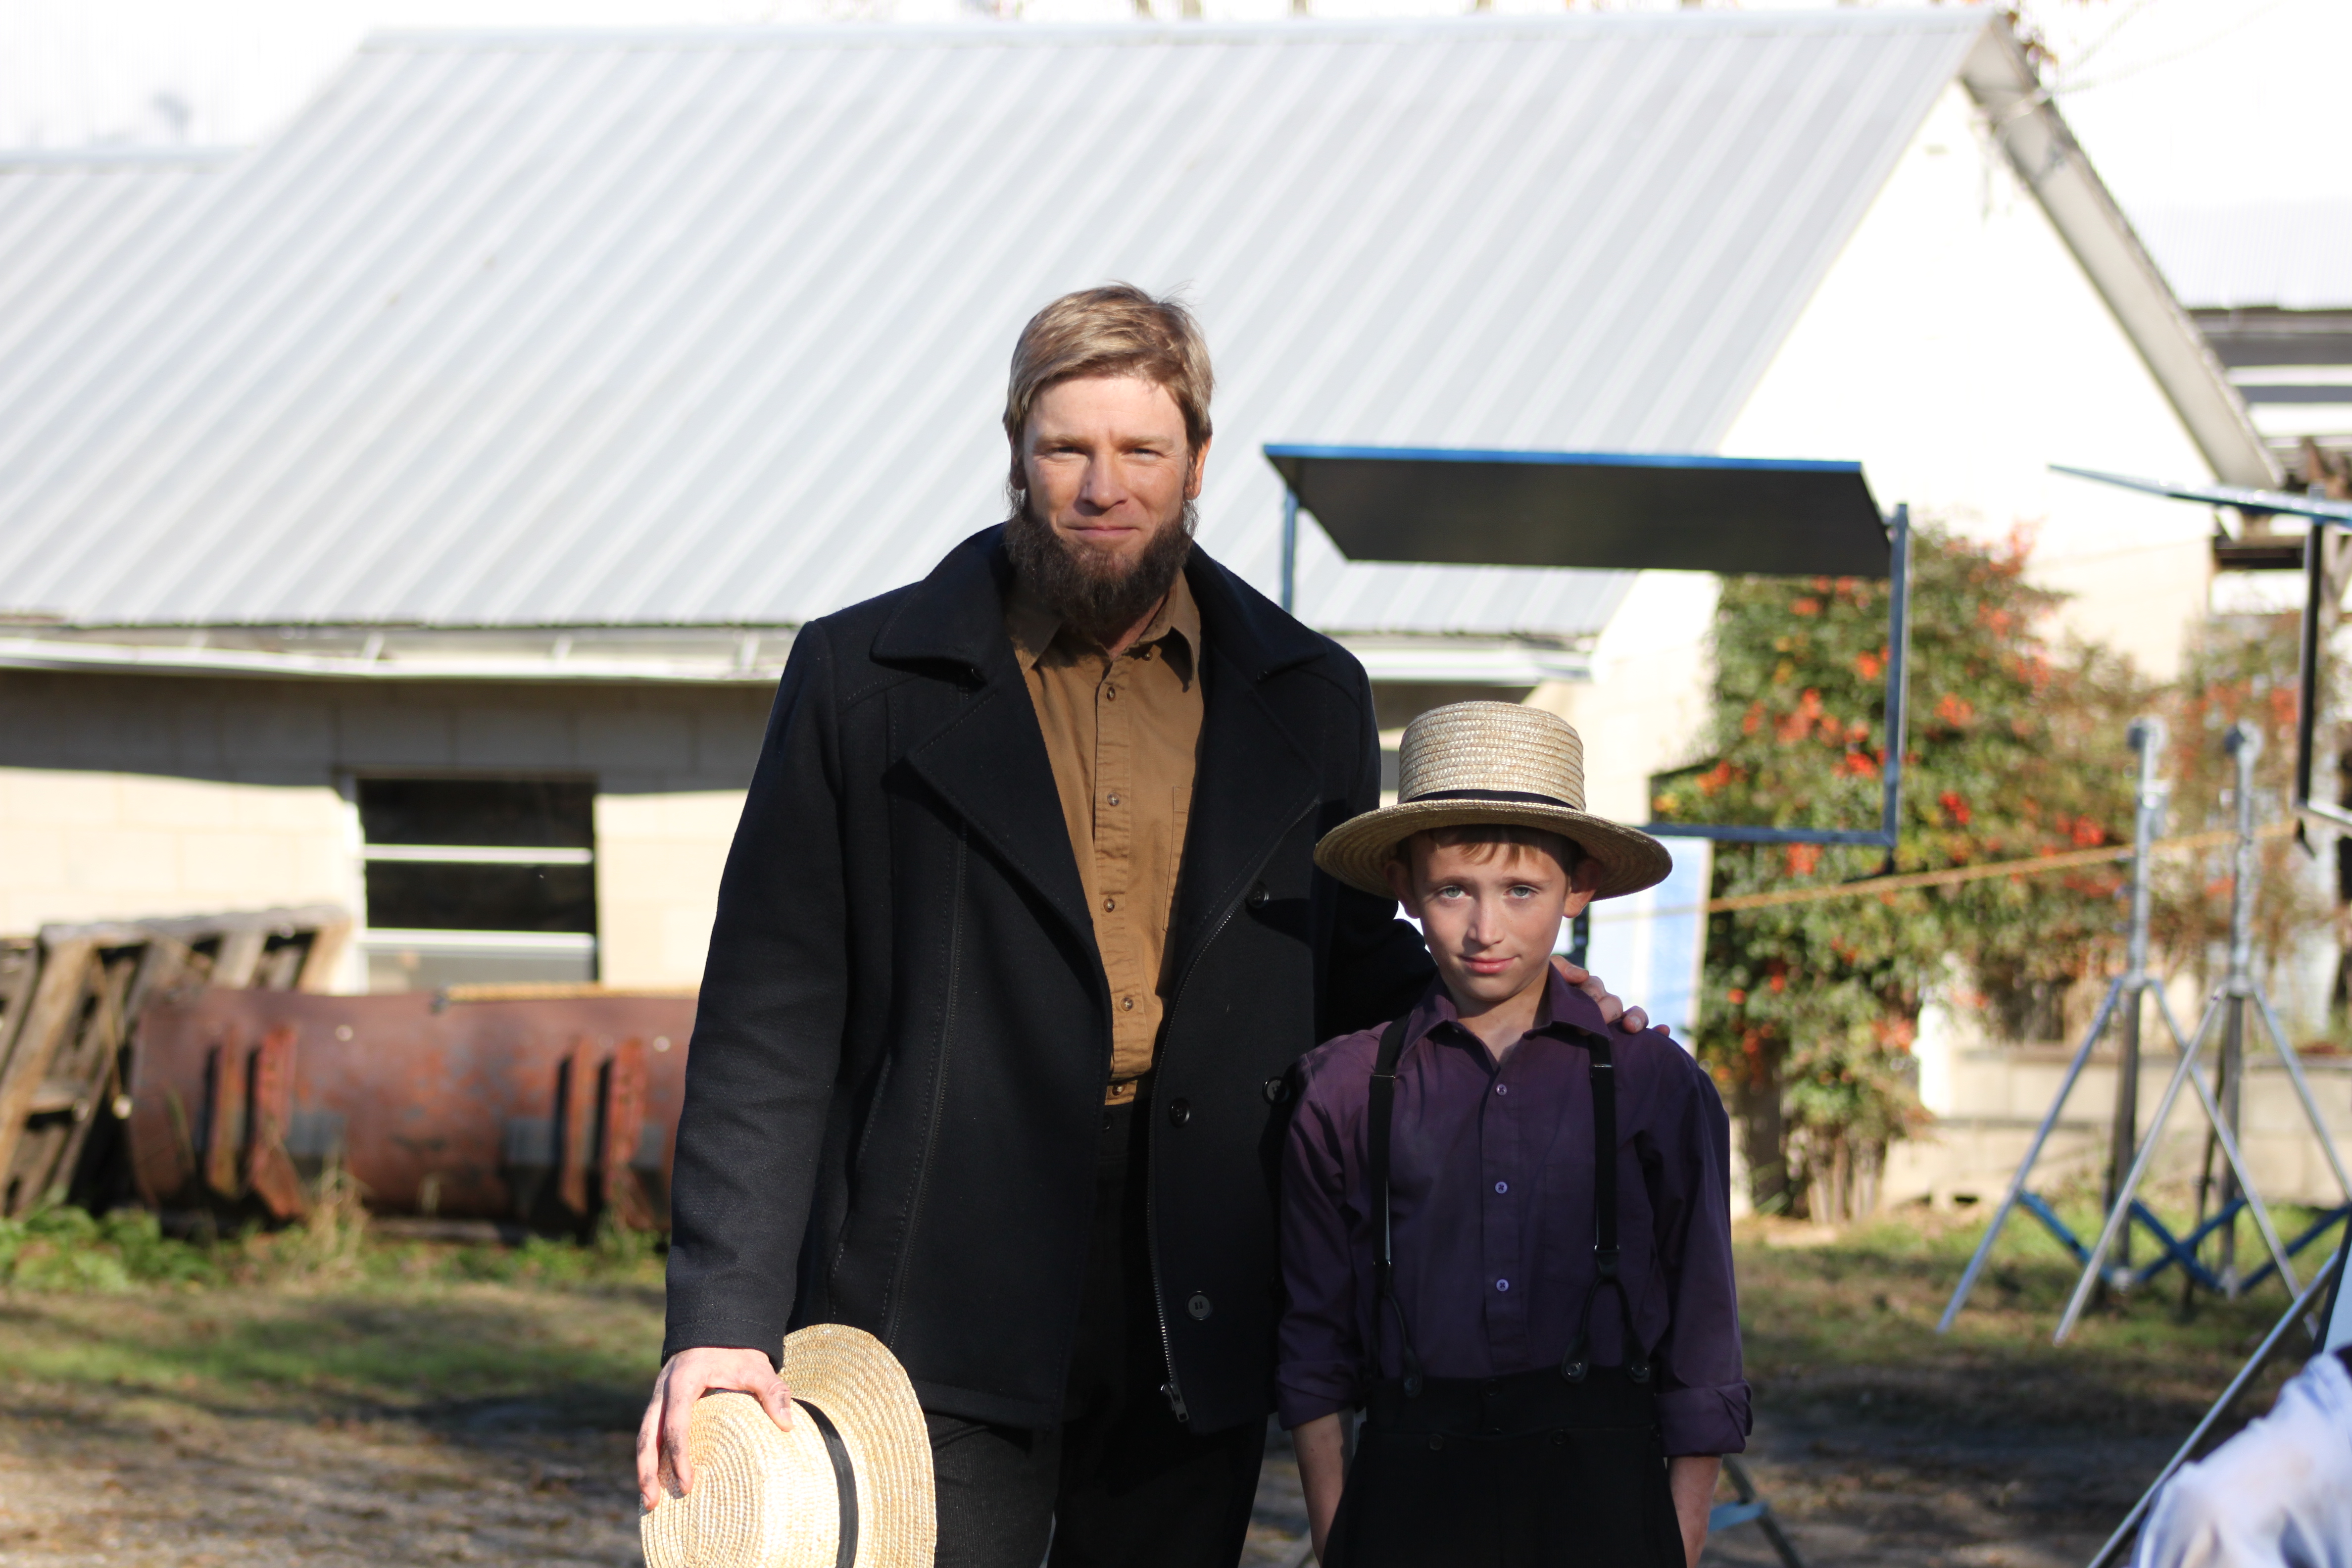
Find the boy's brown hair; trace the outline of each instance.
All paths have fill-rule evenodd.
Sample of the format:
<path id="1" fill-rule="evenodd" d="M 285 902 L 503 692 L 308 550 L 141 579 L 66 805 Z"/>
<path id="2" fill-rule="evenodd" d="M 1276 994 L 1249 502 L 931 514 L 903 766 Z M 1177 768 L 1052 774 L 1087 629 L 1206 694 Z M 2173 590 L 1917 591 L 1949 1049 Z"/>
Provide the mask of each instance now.
<path id="1" fill-rule="evenodd" d="M 1538 850 L 1549 854 L 1571 879 L 1579 864 L 1587 857 L 1566 835 L 1522 826 L 1501 824 L 1466 824 L 1425 829 L 1397 842 L 1391 858 L 1404 867 L 1409 877 L 1413 871 L 1412 848 L 1418 843 L 1435 848 L 1465 848 L 1473 864 L 1483 864 L 1509 849 L 1512 860 L 1521 853 Z"/>

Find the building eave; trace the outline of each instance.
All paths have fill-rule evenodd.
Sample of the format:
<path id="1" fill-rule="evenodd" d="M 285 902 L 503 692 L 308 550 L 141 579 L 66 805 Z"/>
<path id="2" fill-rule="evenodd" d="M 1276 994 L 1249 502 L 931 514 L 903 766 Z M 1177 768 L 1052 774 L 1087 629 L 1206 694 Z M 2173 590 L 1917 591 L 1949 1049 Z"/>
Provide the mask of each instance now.
<path id="1" fill-rule="evenodd" d="M 2237 391 L 2038 80 L 2009 27 L 1990 23 L 1963 63 L 1960 79 L 1986 116 L 1991 132 L 2125 331 L 2219 480 L 2253 488 L 2276 488 L 2284 479 Z"/>
<path id="2" fill-rule="evenodd" d="M 790 635 L 715 641 L 708 656 L 572 655 L 564 638 L 536 637 L 511 651 L 410 649 L 393 655 L 365 642 L 352 651 L 310 651 L 268 647 L 215 647 L 194 640 L 156 642 L 84 635 L 0 637 L 0 668 L 83 674 L 383 682 L 677 684 L 763 687 L 774 684 Z"/>

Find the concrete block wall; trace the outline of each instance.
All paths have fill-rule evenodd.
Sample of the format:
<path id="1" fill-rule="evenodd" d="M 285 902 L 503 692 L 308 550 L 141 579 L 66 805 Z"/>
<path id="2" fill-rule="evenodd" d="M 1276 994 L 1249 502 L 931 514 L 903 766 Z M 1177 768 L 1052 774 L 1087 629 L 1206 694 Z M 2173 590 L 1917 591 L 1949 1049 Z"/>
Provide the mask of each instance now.
<path id="1" fill-rule="evenodd" d="M 43 923 L 322 902 L 358 907 L 358 826 L 332 784 L 294 785 L 47 768 L 0 767 L 0 931 L 28 933 Z M 0 740 L 0 754 L 16 749 Z"/>
<path id="2" fill-rule="evenodd" d="M 1954 1104 L 1917 1135 L 1891 1146 L 1881 1189 L 1885 1205 L 1924 1200 L 1943 1207 L 1958 1201 L 1999 1202 L 2060 1084 L 2070 1053 L 2046 1047 L 1962 1051 L 1953 1064 Z M 2329 1206 L 2346 1201 L 2286 1074 L 2265 1041 L 2249 1041 L 2240 1142 L 2264 1200 Z M 2075 1181 L 2097 1184 L 2105 1167 L 2116 1081 L 2114 1056 L 2104 1052 L 2086 1067 L 2038 1164 L 2034 1186 L 2044 1194 Z M 2306 1057 L 2305 1071 L 2337 1152 L 2352 1163 L 2352 1058 Z M 2191 1091 L 2185 1087 L 2168 1121 L 2153 1179 L 2161 1186 L 2192 1180 L 2203 1150 L 2206 1122 Z M 2144 1056 L 2138 1094 L 2140 1131 L 2144 1138 L 2178 1058 L 2167 1047 Z M 2213 1045 L 2200 1053 L 2200 1074 L 2210 1086 Z"/>
<path id="3" fill-rule="evenodd" d="M 597 884 L 604 980 L 612 984 L 669 986 L 698 983 L 707 952 L 719 878 L 745 796 L 741 790 L 599 795 L 596 804 Z"/>
<path id="4" fill-rule="evenodd" d="M 772 692 L 767 686 L 235 679 L 0 671 L 0 931 L 26 931 L 49 921 L 194 912 L 323 900 L 361 908 L 361 837 L 350 781 L 365 773 L 576 776 L 595 781 L 601 974 L 612 984 L 672 986 L 698 981 L 719 876 L 764 728 Z"/>

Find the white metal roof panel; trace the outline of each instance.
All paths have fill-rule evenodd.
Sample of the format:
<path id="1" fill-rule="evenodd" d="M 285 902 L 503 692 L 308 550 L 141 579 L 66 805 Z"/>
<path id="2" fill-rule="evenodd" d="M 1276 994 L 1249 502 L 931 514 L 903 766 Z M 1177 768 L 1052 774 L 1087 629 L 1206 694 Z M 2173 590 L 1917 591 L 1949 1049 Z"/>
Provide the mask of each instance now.
<path id="1" fill-rule="evenodd" d="M 1186 290 L 1208 329 L 1221 377 L 1202 542 L 1262 584 L 1274 581 L 1280 490 L 1263 442 L 1710 451 L 1915 129 L 1988 21 L 1979 12 L 1839 11 L 1261 26 L 988 26 L 380 37 L 294 125 L 83 276 L 26 352 L 0 356 L 0 608 L 57 611 L 82 623 L 793 624 L 918 576 L 954 540 L 1002 514 L 1003 369 L 1021 321 L 1058 292 L 1112 278 Z M 1346 565 L 1312 532 L 1301 562 L 1300 611 L 1331 629 L 1591 632 L 1622 598 L 1623 575 Z"/>
<path id="2" fill-rule="evenodd" d="M 2352 310 L 2352 202 L 2248 204 L 2199 208 L 2168 208 L 2137 215 L 2135 223 L 2184 304 L 2191 309 L 2273 308 L 2290 310 Z"/>
<path id="3" fill-rule="evenodd" d="M 228 153 L 209 150 L 162 152 L 0 153 L 0 363 L 40 351 L 37 337 L 80 294 L 104 287 L 108 268 L 138 248 L 142 237 L 189 197 L 198 183 L 226 161 Z"/>

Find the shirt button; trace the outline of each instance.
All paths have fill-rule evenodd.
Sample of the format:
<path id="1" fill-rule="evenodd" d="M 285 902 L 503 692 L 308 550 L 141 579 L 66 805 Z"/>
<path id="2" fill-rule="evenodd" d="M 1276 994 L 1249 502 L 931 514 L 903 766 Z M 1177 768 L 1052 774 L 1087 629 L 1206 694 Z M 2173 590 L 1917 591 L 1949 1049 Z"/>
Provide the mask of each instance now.
<path id="1" fill-rule="evenodd" d="M 1510 1288 L 1510 1283 L 1507 1279 L 1498 1279 L 1495 1284 L 1498 1292 L 1507 1292 Z"/>
<path id="2" fill-rule="evenodd" d="M 1507 1084 L 1498 1084 L 1496 1089 L 1496 1094 L 1507 1097 L 1510 1089 Z"/>
<path id="3" fill-rule="evenodd" d="M 1126 1011 L 1132 1011 L 1135 1006 L 1135 1000 L 1131 995 L 1122 998 L 1121 1008 Z"/>
<path id="4" fill-rule="evenodd" d="M 1108 796 L 1108 803 L 1110 806 L 1117 807 L 1121 804 L 1119 795 L 1112 794 Z"/>
<path id="5" fill-rule="evenodd" d="M 1103 693 L 1105 700 L 1115 700 L 1118 694 L 1118 689 L 1114 687 L 1106 687 Z"/>
<path id="6" fill-rule="evenodd" d="M 1117 906 L 1115 898 L 1106 897 L 1103 905 L 1106 911 L 1114 911 Z"/>
<path id="7" fill-rule="evenodd" d="M 1508 1190 L 1508 1183 L 1504 1181 L 1497 1181 L 1495 1184 L 1494 1190 L 1497 1194 L 1507 1194 Z"/>

